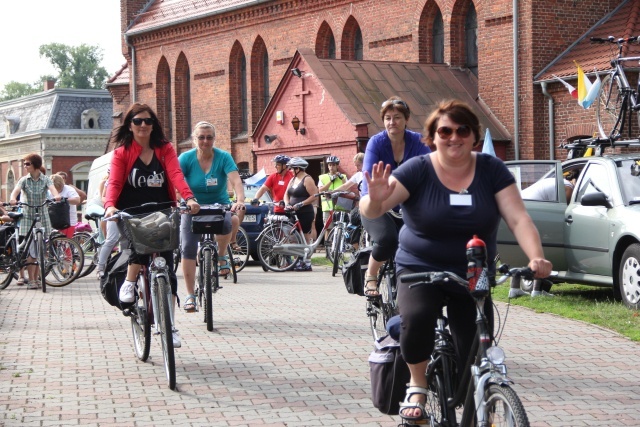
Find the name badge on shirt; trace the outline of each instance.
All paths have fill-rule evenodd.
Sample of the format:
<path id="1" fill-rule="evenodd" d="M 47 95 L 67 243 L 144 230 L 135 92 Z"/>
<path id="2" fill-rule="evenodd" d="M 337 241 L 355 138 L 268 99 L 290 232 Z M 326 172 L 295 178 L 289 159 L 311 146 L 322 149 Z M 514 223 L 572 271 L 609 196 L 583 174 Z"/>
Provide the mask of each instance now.
<path id="1" fill-rule="evenodd" d="M 162 179 L 160 178 L 154 177 L 147 179 L 147 186 L 157 188 L 162 187 Z"/>
<path id="2" fill-rule="evenodd" d="M 450 205 L 453 206 L 472 206 L 472 198 L 471 194 L 451 194 L 450 197 Z"/>
<path id="3" fill-rule="evenodd" d="M 217 186 L 217 178 L 207 178 L 206 181 L 206 185 L 209 186 Z"/>
<path id="4" fill-rule="evenodd" d="M 283 180 L 282 180 L 278 182 L 278 185 L 284 185 L 285 184 Z"/>

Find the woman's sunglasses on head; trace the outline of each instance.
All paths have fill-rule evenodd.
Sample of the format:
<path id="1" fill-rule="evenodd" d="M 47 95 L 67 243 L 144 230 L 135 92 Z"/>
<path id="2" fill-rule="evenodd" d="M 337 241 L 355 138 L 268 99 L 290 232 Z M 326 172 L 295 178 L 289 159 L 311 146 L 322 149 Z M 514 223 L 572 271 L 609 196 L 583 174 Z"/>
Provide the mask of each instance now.
<path id="1" fill-rule="evenodd" d="M 390 105 L 400 105 L 407 109 L 408 110 L 409 108 L 407 104 L 404 101 L 400 100 L 388 100 L 384 102 L 383 102 L 381 106 L 383 109 Z"/>
<path id="2" fill-rule="evenodd" d="M 133 118 L 132 121 L 133 124 L 137 126 L 140 126 L 143 122 L 147 125 L 150 126 L 154 124 L 153 118 Z"/>
<path id="3" fill-rule="evenodd" d="M 440 138 L 445 139 L 449 138 L 453 135 L 454 131 L 459 137 L 464 138 L 468 137 L 471 133 L 471 128 L 466 125 L 461 125 L 456 129 L 446 126 L 439 127 L 436 131 Z"/>

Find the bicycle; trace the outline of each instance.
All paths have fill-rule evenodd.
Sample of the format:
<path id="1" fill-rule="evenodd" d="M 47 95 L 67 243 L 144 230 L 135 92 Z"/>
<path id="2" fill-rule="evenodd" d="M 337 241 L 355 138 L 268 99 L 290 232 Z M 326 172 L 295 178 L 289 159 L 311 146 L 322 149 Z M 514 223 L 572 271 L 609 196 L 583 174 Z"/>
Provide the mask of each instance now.
<path id="1" fill-rule="evenodd" d="M 7 239 L 4 252 L 0 256 L 0 289 L 5 289 L 10 283 L 12 279 L 20 274 L 21 269 L 30 265 L 35 265 L 39 267 L 37 273 L 40 287 L 46 293 L 46 286 L 65 286 L 77 278 L 83 262 L 82 252 L 78 245 L 70 239 L 63 236 L 55 236 L 45 242 L 45 229 L 42 224 L 40 208 L 55 202 L 49 199 L 38 205 L 30 205 L 24 202 L 18 202 L 16 207 L 29 207 L 35 210 L 35 215 L 27 234 L 20 244 L 19 239 L 19 224 L 24 215 L 22 212 L 8 212 L 8 216 L 15 222 L 7 224 Z M 35 253 L 35 262 L 28 262 L 27 258 L 32 248 Z M 5 207 L 14 207 L 8 203 L 1 203 Z M 45 277 L 51 273 L 49 280 Z"/>
<path id="2" fill-rule="evenodd" d="M 377 278 L 377 287 L 379 295 L 366 297 L 366 313 L 369 319 L 372 336 L 375 341 L 387 334 L 386 327 L 388 320 L 398 314 L 397 298 L 396 268 L 394 255 L 386 261 L 380 269 Z"/>
<path id="3" fill-rule="evenodd" d="M 640 36 L 625 38 L 616 38 L 609 36 L 608 38 L 590 37 L 591 42 L 616 44 L 617 54 L 611 61 L 613 69 L 603 78 L 598 96 L 598 101 L 596 113 L 597 121 L 600 137 L 611 142 L 618 140 L 623 135 L 628 119 L 627 134 L 631 140 L 633 126 L 632 121 L 634 114 L 639 127 L 640 125 L 640 106 L 638 102 L 638 95 L 640 88 L 640 81 L 636 90 L 632 89 L 623 70 L 622 63 L 630 61 L 639 61 L 640 57 L 622 57 L 623 46 L 640 40 Z"/>
<path id="4" fill-rule="evenodd" d="M 507 377 L 507 369 L 504 363 L 505 353 L 501 348 L 490 344 L 496 339 L 491 336 L 487 319 L 484 313 L 484 302 L 490 291 L 489 287 L 479 286 L 471 289 L 468 281 L 453 273 L 447 271 L 406 274 L 399 279 L 403 283 L 412 283 L 409 287 L 438 284 L 462 286 L 469 291 L 476 303 L 477 314 L 476 318 L 477 332 L 466 366 L 458 369 L 456 361 L 456 353 L 451 334 L 446 328 L 447 320 L 441 310 L 437 320 L 434 347 L 426 373 L 428 395 L 425 402 L 426 424 L 433 427 L 482 426 L 507 426 L 528 427 L 529 423 L 523 404 L 511 386 L 513 381 Z M 533 272 L 528 268 L 513 268 L 504 265 L 499 268 L 503 275 L 496 283 L 503 283 L 509 277 L 520 277 L 533 279 Z M 460 423 L 458 423 L 456 409 L 462 404 L 463 408 Z M 399 426 L 408 426 L 415 425 L 412 421 L 404 420 Z M 425 424 L 424 420 L 417 423 Z"/>
<path id="5" fill-rule="evenodd" d="M 104 238 L 101 233 L 99 221 L 103 216 L 103 214 L 92 213 L 90 214 L 85 214 L 85 218 L 89 221 L 93 221 L 95 225 L 95 230 L 91 233 L 84 231 L 75 232 L 72 238 L 80 244 L 83 252 L 85 261 L 79 277 L 84 277 L 93 272 L 97 266 L 100 250 L 104 242 Z"/>
<path id="6" fill-rule="evenodd" d="M 188 208 L 185 207 L 173 208 L 174 202 L 162 202 L 142 204 L 143 209 L 160 208 L 153 213 L 135 214 L 139 207 L 127 209 L 114 213 L 107 221 L 118 219 L 121 231 L 128 238 L 137 254 L 152 255 L 149 265 L 142 265 L 137 279 L 134 303 L 123 310 L 123 315 L 130 316 L 135 354 L 140 361 L 147 361 L 150 352 L 151 330 L 152 324 L 156 334 L 160 336 L 165 373 L 170 390 L 176 390 L 176 374 L 173 338 L 173 299 L 169 271 L 166 260 L 159 253 L 173 250 L 177 247 L 179 240 L 178 214 Z"/>
<path id="7" fill-rule="evenodd" d="M 335 276 L 339 270 L 342 271 L 343 266 L 353 260 L 355 249 L 353 245 L 349 244 L 345 238 L 347 231 L 347 227 L 349 223 L 349 216 L 347 211 L 341 210 L 337 210 L 331 209 L 334 216 L 333 221 L 334 225 L 325 242 L 325 246 L 327 257 L 332 263 L 332 276 Z M 345 191 L 338 192 L 320 193 L 324 195 L 331 197 L 332 202 L 332 206 L 336 206 L 336 200 L 340 197 L 347 195 L 355 196 L 353 193 Z"/>

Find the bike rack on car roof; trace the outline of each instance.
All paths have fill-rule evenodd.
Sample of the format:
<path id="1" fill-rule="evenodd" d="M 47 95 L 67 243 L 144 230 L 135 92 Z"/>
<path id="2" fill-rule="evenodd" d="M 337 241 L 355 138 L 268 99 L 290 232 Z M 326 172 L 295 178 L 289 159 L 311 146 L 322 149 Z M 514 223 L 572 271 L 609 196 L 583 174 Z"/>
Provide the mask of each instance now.
<path id="1" fill-rule="evenodd" d="M 605 149 L 609 147 L 613 148 L 617 148 L 640 147 L 640 139 L 618 140 L 614 141 L 609 138 L 603 138 L 594 137 L 590 138 L 585 138 L 577 139 L 573 141 L 561 144 L 559 148 L 567 149 L 569 152 L 566 160 L 578 157 L 583 157 L 588 148 L 593 148 L 593 156 L 602 156 Z"/>

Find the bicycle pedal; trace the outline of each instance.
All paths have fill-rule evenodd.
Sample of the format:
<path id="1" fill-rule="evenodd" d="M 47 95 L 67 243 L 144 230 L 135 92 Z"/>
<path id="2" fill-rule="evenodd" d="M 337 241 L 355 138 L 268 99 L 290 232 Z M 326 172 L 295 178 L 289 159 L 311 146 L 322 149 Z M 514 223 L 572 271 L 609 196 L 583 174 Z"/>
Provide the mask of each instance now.
<path id="1" fill-rule="evenodd" d="M 126 308 L 122 310 L 122 314 L 126 317 L 130 317 L 132 314 L 130 309 L 128 308 Z"/>

